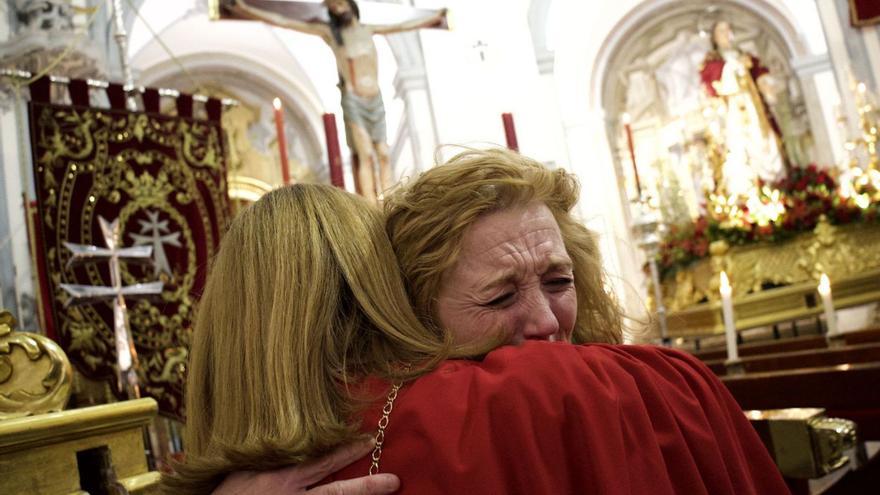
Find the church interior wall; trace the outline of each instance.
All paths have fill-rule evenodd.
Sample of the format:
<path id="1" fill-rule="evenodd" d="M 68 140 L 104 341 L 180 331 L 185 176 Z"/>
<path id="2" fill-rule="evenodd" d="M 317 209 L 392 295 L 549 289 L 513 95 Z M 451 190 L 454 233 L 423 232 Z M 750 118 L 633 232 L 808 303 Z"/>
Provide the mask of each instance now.
<path id="1" fill-rule="evenodd" d="M 504 145 L 500 113 L 514 113 L 521 152 L 547 164 L 568 168 L 581 178 L 583 192 L 577 213 L 601 234 L 606 267 L 631 315 L 643 314 L 644 293 L 643 254 L 634 246 L 616 151 L 607 138 L 611 115 L 602 100 L 602 83 L 607 80 L 610 54 L 633 25 L 680 2 L 669 0 L 620 0 L 613 2 L 584 2 L 580 0 L 514 0 L 502 2 L 475 2 L 468 0 L 415 0 L 408 3 L 425 8 L 449 8 L 453 32 L 430 30 L 375 38 L 380 52 L 380 81 L 387 109 L 388 135 L 398 160 L 397 177 L 410 176 L 431 164 L 436 144 Z M 321 112 L 337 113 L 337 127 L 343 131 L 334 61 L 320 39 L 255 23 L 208 23 L 203 0 L 167 3 L 133 0 L 175 55 L 200 81 L 215 79 L 231 89 L 253 86 L 252 93 L 241 92 L 270 117 L 270 94 L 281 96 L 291 117 L 296 154 L 319 168 L 318 180 L 326 176 Z M 837 126 L 839 116 L 853 114 L 840 74 L 849 72 L 877 90 L 880 65 L 880 31 L 875 27 L 856 30 L 849 26 L 845 3 L 832 0 L 727 0 L 730 4 L 748 5 L 777 29 L 791 50 L 791 65 L 801 80 L 820 163 L 839 163 L 846 155 L 843 144 L 852 132 Z M 0 210 L 0 255 L 0 283 L 9 288 L 3 265 L 13 258 L 15 286 L 31 287 L 26 241 L 20 234 L 25 225 L 20 202 L 23 181 L 15 112 L 7 104 L 0 115 L 2 140 L 4 211 Z M 139 84 L 195 89 L 187 77 L 131 11 L 126 24 L 132 36 L 130 53 Z M 91 28 L 91 37 L 104 48 L 105 65 L 112 76 L 118 71 L 111 18 L 106 8 Z M 9 8 L 0 15 L 0 41 L 9 37 L 14 28 Z M 152 8 L 177 12 L 158 26 Z M 452 147 L 441 149 L 441 158 L 447 158 L 456 151 Z M 344 135 L 340 135 L 344 157 L 348 156 Z"/>
<path id="2" fill-rule="evenodd" d="M 677 2 L 662 0 L 651 1 L 623 0 L 615 2 L 589 3 L 572 0 L 554 0 L 566 14 L 557 20 L 554 71 L 561 118 L 567 137 L 570 164 L 579 176 L 592 178 L 585 185 L 582 209 L 586 217 L 601 218 L 596 222 L 602 229 L 606 269 L 619 283 L 616 289 L 629 313 L 636 316 L 645 314 L 643 302 L 646 294 L 645 274 L 640 270 L 645 257 L 635 245 L 630 231 L 628 213 L 622 205 L 621 184 L 612 166 L 615 158 L 606 133 L 608 114 L 602 103 L 601 88 L 609 75 L 607 64 L 611 54 L 630 28 L 667 9 L 674 7 Z M 821 55 L 826 48 L 819 15 L 812 4 L 787 0 L 768 0 L 757 2 L 732 2 L 739 4 L 747 3 L 757 14 L 765 17 L 785 36 L 795 58 Z M 827 69 L 817 77 L 814 98 L 821 92 L 832 96 L 838 89 L 828 85 L 830 73 Z M 833 126 L 834 120 L 824 120 L 826 125 Z M 587 18 L 591 29 L 583 29 Z M 818 129 L 818 133 L 837 130 Z"/>
<path id="3" fill-rule="evenodd" d="M 876 44 L 880 41 L 877 37 L 877 31 L 875 27 L 863 30 L 851 27 L 849 20 L 849 2 L 834 2 L 837 14 L 837 20 L 844 35 L 843 39 L 850 64 L 853 77 L 857 80 L 865 83 L 872 88 L 877 88 L 876 71 L 880 68 L 877 64 L 878 60 L 872 60 L 868 52 L 868 44 Z"/>
<path id="4" fill-rule="evenodd" d="M 504 136 L 500 113 L 513 113 L 521 152 L 544 162 L 566 163 L 559 157 L 563 144 L 561 132 L 552 110 L 553 95 L 548 95 L 539 75 L 528 23 L 529 2 L 524 0 L 504 2 L 503 7 L 491 2 L 423 0 L 415 3 L 422 8 L 449 8 L 454 37 L 447 32 L 426 30 L 420 33 L 437 122 L 439 142 L 477 145 L 489 143 L 504 145 Z M 442 150 L 444 158 L 454 153 L 454 149 Z"/>

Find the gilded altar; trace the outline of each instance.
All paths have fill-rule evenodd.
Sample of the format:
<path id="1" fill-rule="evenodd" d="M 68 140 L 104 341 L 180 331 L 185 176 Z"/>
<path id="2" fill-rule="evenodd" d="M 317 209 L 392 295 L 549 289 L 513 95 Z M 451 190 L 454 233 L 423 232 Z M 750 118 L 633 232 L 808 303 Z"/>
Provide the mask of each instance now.
<path id="1" fill-rule="evenodd" d="M 721 271 L 725 271 L 731 279 L 736 315 L 736 326 L 739 330 L 818 315 L 822 312 L 816 289 L 821 273 L 827 274 L 833 283 L 835 305 L 837 309 L 880 301 L 880 225 L 872 223 L 859 223 L 835 227 L 823 218 L 812 232 L 807 232 L 780 243 L 757 243 L 744 246 L 729 246 L 724 240 L 711 243 L 709 257 L 697 261 L 665 278 L 662 283 L 665 304 L 669 312 L 669 336 L 674 337 L 723 333 L 719 296 L 719 279 Z"/>

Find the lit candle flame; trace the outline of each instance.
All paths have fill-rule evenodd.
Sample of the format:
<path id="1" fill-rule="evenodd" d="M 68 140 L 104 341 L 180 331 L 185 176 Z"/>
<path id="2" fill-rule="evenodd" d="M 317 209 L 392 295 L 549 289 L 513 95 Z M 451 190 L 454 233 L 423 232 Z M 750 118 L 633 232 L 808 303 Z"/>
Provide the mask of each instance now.
<path id="1" fill-rule="evenodd" d="M 625 112 L 625 113 L 622 114 L 621 119 L 623 124 L 625 125 L 629 125 L 631 122 L 631 118 L 630 114 Z"/>
<path id="2" fill-rule="evenodd" d="M 821 276 L 820 281 L 818 289 L 819 294 L 824 296 L 830 294 L 831 292 L 830 280 L 827 275 L 823 273 Z"/>
<path id="3" fill-rule="evenodd" d="M 720 275 L 720 292 L 722 296 L 726 297 L 731 295 L 732 291 L 730 283 L 727 275 L 725 271 L 722 271 Z"/>
<path id="4" fill-rule="evenodd" d="M 857 88 L 858 92 L 862 94 L 866 93 L 866 86 L 864 82 L 860 82 L 859 84 L 858 82 Z"/>
<path id="5" fill-rule="evenodd" d="M 280 99 L 276 97 L 276 98 L 273 99 L 273 106 L 276 110 L 280 110 L 282 105 Z"/>

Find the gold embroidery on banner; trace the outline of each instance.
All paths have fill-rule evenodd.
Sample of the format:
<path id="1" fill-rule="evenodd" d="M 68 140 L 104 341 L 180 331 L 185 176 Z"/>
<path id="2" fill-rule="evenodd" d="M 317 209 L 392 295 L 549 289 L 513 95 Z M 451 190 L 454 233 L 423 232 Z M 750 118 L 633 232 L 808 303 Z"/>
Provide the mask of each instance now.
<path id="1" fill-rule="evenodd" d="M 68 296 L 57 287 L 62 281 L 106 286 L 101 266 L 89 264 L 74 270 L 66 269 L 69 252 L 57 249 L 70 233 L 78 233 L 80 243 L 100 244 L 100 234 L 92 231 L 99 205 L 121 205 L 118 211 L 124 245 L 133 244 L 131 234 L 138 234 L 137 225 L 147 219 L 147 213 L 155 215 L 173 232 L 179 233 L 174 250 L 183 250 L 186 270 L 173 266 L 170 274 L 163 271 L 159 275 L 166 288 L 158 300 L 142 300 L 129 305 L 130 321 L 140 360 L 142 382 L 147 393 L 168 404 L 174 414 L 179 413 L 183 405 L 178 399 L 181 392 L 193 309 L 192 292 L 200 265 L 204 267 L 214 254 L 218 234 L 224 230 L 227 219 L 226 183 L 223 171 L 223 141 L 219 124 L 215 122 L 49 106 L 37 106 L 34 142 L 43 152 L 37 159 L 43 220 L 56 238 L 45 238 L 47 264 L 54 288 L 55 307 L 60 309 Z M 79 364 L 96 373 L 113 363 L 112 330 L 101 315 L 107 309 L 99 306 L 83 306 L 59 311 L 58 332 L 67 338 L 68 350 Z M 122 264 L 122 276 L 126 284 L 155 280 L 152 267 Z M 75 202 L 83 193 L 82 175 L 91 180 L 84 203 Z M 180 211 L 184 206 L 195 212 L 187 217 Z M 206 245 L 197 247 L 196 238 Z"/>

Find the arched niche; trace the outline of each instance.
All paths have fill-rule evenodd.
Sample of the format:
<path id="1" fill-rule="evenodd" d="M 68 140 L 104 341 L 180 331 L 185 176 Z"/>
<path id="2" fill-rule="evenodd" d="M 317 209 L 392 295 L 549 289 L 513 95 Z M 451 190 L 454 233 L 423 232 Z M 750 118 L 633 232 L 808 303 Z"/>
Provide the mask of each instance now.
<path id="1" fill-rule="evenodd" d="M 699 146 L 709 121 L 703 117 L 707 99 L 701 86 L 699 71 L 710 47 L 711 29 L 715 22 L 726 21 L 733 27 L 737 48 L 759 57 L 777 82 L 780 100 L 772 109 L 786 137 L 785 147 L 795 163 L 805 163 L 811 160 L 811 135 L 800 83 L 790 62 L 804 52 L 804 47 L 791 23 L 773 6 L 760 0 L 754 2 L 728 1 L 711 4 L 692 2 L 669 2 L 660 0 L 639 5 L 612 32 L 596 60 L 591 98 L 593 103 L 604 110 L 605 130 L 611 149 L 623 208 L 627 209 L 637 194 L 635 175 L 623 122 L 624 113 L 629 115 L 634 152 L 642 184 L 661 211 L 667 223 L 684 223 L 702 214 L 707 178 L 714 172 L 707 166 L 710 149 Z"/>

